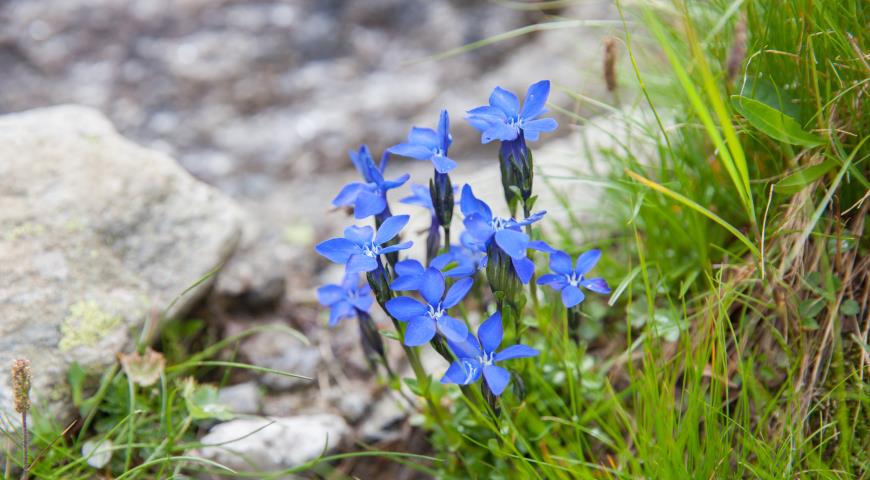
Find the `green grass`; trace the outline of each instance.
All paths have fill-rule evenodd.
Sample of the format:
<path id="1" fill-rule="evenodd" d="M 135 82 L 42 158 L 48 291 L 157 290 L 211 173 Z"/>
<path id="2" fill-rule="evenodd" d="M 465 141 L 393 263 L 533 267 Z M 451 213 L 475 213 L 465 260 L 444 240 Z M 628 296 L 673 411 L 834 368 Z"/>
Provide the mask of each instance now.
<path id="1" fill-rule="evenodd" d="M 311 476 L 342 478 L 330 465 L 353 456 L 382 456 L 442 478 L 514 479 L 633 478 L 806 478 L 857 479 L 870 477 L 870 392 L 867 381 L 870 266 L 866 221 L 868 184 L 870 63 L 867 29 L 870 7 L 860 0 L 690 1 L 620 4 L 621 22 L 579 22 L 567 19 L 510 32 L 442 55 L 454 55 L 508 38 L 551 29 L 624 25 L 622 51 L 631 58 L 620 72 L 620 98 L 590 99 L 569 91 L 563 93 L 632 127 L 630 138 L 614 138 L 619 148 L 578 154 L 578 164 L 590 153 L 605 162 L 610 173 L 606 178 L 572 177 L 578 187 L 597 185 L 606 193 L 596 219 L 578 217 L 564 194 L 556 192 L 572 221 L 548 227 L 549 241 L 573 254 L 598 246 L 606 252 L 596 271 L 615 286 L 611 298 L 586 298 L 581 325 L 571 325 L 557 297 L 549 289 L 538 289 L 539 302 L 530 302 L 523 318 L 523 339 L 543 352 L 539 358 L 514 362 L 524 388 L 503 395 L 500 416 L 493 413 L 477 388 L 462 390 L 430 381 L 408 383 L 430 399 L 422 425 L 431 432 L 432 456 L 366 450 L 325 457 L 277 475 L 308 471 Z M 214 398 L 205 380 L 220 384 L 230 368 L 251 368 L 225 360 L 236 339 L 189 344 L 184 340 L 204 327 L 200 322 L 183 322 L 165 331 L 159 344 L 168 364 L 156 387 L 138 388 L 116 367 L 100 378 L 93 397 L 75 396 L 82 421 L 63 436 L 64 427 L 38 415 L 34 427 L 34 478 L 92 478 L 95 471 L 81 454 L 86 440 L 112 441 L 113 459 L 100 470 L 120 478 L 159 478 L 206 472 L 261 479 L 262 473 L 243 474 L 185 456 L 197 443 L 196 426 L 208 420 L 200 404 Z M 502 2 L 510 8 L 555 8 L 567 2 Z M 71 381 L 75 392 L 87 380 L 74 369 Z M 538 174 L 537 190 L 544 189 L 551 179 L 546 170 Z M 591 130 L 596 123 L 560 109 Z M 583 245 L 572 243 L 576 231 L 588 233 Z M 729 79 L 728 63 L 740 65 Z"/>
<path id="2" fill-rule="evenodd" d="M 622 148 L 600 152 L 614 174 L 595 183 L 605 185 L 607 218 L 581 221 L 557 229 L 558 238 L 571 239 L 571 231 L 597 232 L 582 245 L 562 244 L 571 254 L 599 245 L 610 257 L 597 271 L 617 284 L 610 307 L 588 300 L 580 342 L 571 340 L 564 310 L 553 295 L 526 319 L 528 339 L 543 352 L 541 358 L 524 361 L 525 399 L 506 394 L 499 420 L 474 412 L 481 408 L 451 389 L 445 392 L 454 402 L 450 413 L 463 439 L 456 444 L 435 432 L 436 449 L 454 460 L 443 474 L 452 478 L 864 478 L 870 475 L 870 392 L 867 385 L 868 239 L 865 226 L 868 160 L 868 115 L 867 6 L 860 2 L 749 1 L 673 2 L 652 7 L 620 6 L 627 22 L 646 26 L 623 36 L 635 70 L 621 73 L 621 98 L 635 101 L 616 109 L 596 100 L 587 103 L 632 126 L 634 139 L 616 139 Z M 745 26 L 747 40 L 742 50 L 734 32 L 738 22 Z M 735 77 L 728 79 L 729 54 L 742 65 Z M 636 110 L 653 112 L 648 123 L 637 124 Z M 634 155 L 636 145 L 652 146 L 653 155 Z M 577 176 L 578 188 L 589 183 L 588 176 Z M 593 129 L 587 118 L 575 119 Z"/>

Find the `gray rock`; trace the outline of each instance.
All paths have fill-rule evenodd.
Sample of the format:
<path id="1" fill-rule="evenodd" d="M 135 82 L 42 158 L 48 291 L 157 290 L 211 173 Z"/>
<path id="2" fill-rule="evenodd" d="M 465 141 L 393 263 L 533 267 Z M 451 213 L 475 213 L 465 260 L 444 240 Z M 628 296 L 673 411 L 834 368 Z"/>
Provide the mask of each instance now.
<path id="1" fill-rule="evenodd" d="M 120 137 L 102 115 L 85 107 L 61 106 L 0 117 L 0 297 L 0 408 L 9 407 L 8 365 L 13 358 L 24 357 L 33 362 L 35 406 L 57 413 L 69 407 L 65 375 L 70 362 L 79 362 L 87 371 L 97 372 L 109 365 L 133 338 L 137 338 L 146 320 L 165 311 L 179 294 L 228 258 L 240 236 L 240 209 L 214 189 L 195 180 L 167 156 L 144 149 Z M 183 296 L 167 313 L 169 318 L 182 314 L 202 296 L 211 282 L 205 282 Z"/>
<path id="2" fill-rule="evenodd" d="M 261 394 L 260 389 L 256 382 L 250 381 L 221 388 L 218 393 L 218 399 L 219 403 L 228 407 L 234 414 L 258 414 L 260 410 L 261 398 Z"/>
<path id="3" fill-rule="evenodd" d="M 389 395 L 384 395 L 378 399 L 364 419 L 358 429 L 359 434 L 365 442 L 384 442 L 393 441 L 403 437 L 403 433 L 402 428 L 409 412 L 397 399 L 393 398 Z"/>
<path id="4" fill-rule="evenodd" d="M 306 345 L 296 337 L 289 335 L 276 334 L 275 332 L 263 332 L 251 336 L 240 345 L 240 352 L 250 363 L 260 366 L 313 378 L 315 377 L 320 363 L 320 354 L 317 347 Z M 308 380 L 269 373 L 260 376 L 260 382 L 273 389 L 284 390 L 313 384 Z"/>
<path id="5" fill-rule="evenodd" d="M 337 447 L 349 432 L 348 426 L 340 416 L 329 414 L 316 414 L 303 416 L 268 418 L 238 419 L 216 425 L 201 440 L 203 447 L 192 453 L 203 458 L 209 459 L 239 471 L 271 471 L 291 468 L 302 464 L 319 456 L 324 450 L 329 451 Z"/>

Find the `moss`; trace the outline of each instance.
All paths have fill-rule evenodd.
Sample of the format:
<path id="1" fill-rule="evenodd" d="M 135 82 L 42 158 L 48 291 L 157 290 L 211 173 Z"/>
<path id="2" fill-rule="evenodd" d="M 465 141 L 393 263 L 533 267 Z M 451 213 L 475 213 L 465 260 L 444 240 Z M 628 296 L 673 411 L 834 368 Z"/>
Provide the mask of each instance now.
<path id="1" fill-rule="evenodd" d="M 68 313 L 61 326 L 61 338 L 59 345 L 60 351 L 67 351 L 80 346 L 92 346 L 97 344 L 104 336 L 112 331 L 121 324 L 122 320 L 120 316 L 105 311 L 95 301 L 79 301 L 71 306 Z"/>
<path id="2" fill-rule="evenodd" d="M 17 240 L 23 238 L 42 236 L 46 231 L 46 226 L 36 223 L 29 223 L 24 223 L 13 228 L 5 234 L 6 240 L 11 241 Z"/>

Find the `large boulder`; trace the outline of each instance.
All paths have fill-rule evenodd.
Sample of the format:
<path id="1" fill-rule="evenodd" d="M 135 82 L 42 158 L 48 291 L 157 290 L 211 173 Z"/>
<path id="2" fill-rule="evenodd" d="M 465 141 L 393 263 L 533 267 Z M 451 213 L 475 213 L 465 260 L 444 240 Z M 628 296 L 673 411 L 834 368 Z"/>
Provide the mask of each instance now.
<path id="1" fill-rule="evenodd" d="M 34 406 L 59 415 L 70 407 L 65 375 L 71 362 L 78 362 L 88 371 L 96 372 L 115 361 L 115 356 L 138 338 L 151 318 L 174 318 L 185 313 L 205 292 L 211 281 L 205 281 L 173 303 L 186 289 L 227 260 L 239 241 L 241 213 L 234 203 L 214 189 L 194 179 L 167 156 L 140 147 L 122 138 L 104 116 L 92 109 L 76 106 L 61 106 L 0 116 L 0 413 L 10 411 L 9 364 L 17 356 L 32 361 Z"/>

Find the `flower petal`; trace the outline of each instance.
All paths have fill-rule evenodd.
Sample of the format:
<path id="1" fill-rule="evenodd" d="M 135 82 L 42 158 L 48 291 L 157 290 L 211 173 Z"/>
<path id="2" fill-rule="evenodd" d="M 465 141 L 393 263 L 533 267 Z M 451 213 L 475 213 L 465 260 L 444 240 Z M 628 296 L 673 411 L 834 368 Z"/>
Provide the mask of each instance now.
<path id="1" fill-rule="evenodd" d="M 367 185 L 359 182 L 354 182 L 344 186 L 337 196 L 332 200 L 332 205 L 337 207 L 350 205 L 355 202 L 360 192 Z"/>
<path id="2" fill-rule="evenodd" d="M 503 368 L 495 365 L 488 365 L 483 368 L 483 375 L 490 390 L 494 395 L 499 396 L 504 391 L 510 380 L 510 373 Z"/>
<path id="3" fill-rule="evenodd" d="M 585 279 L 580 282 L 582 286 L 594 292 L 604 294 L 608 294 L 612 291 L 606 281 L 602 278 L 598 277 L 599 278 Z"/>
<path id="4" fill-rule="evenodd" d="M 492 220 L 492 212 L 488 205 L 484 202 L 475 197 L 469 184 L 465 184 L 462 189 L 460 201 L 460 209 L 464 216 L 467 217 L 476 213 L 481 215 L 483 219 L 488 223 Z"/>
<path id="5" fill-rule="evenodd" d="M 428 342 L 434 337 L 436 329 L 434 321 L 427 315 L 413 318 L 409 321 L 404 337 L 404 344 L 408 346 L 417 346 L 422 345 Z"/>
<path id="6" fill-rule="evenodd" d="M 478 329 L 478 337 L 483 349 L 487 353 L 491 353 L 498 349 L 502 341 L 504 332 L 503 331 L 501 312 L 496 312 L 480 325 Z"/>
<path id="7" fill-rule="evenodd" d="M 598 261 L 601 255 L 601 251 L 598 249 L 594 249 L 586 252 L 579 256 L 576 262 L 575 272 L 582 275 L 586 273 L 593 268 Z"/>
<path id="8" fill-rule="evenodd" d="M 314 248 L 318 253 L 335 263 L 346 263 L 351 255 L 359 251 L 359 249 L 355 243 L 345 238 L 333 238 L 320 243 Z"/>
<path id="9" fill-rule="evenodd" d="M 451 384 L 467 385 L 477 380 L 481 374 L 481 365 L 476 359 L 470 358 L 464 358 L 460 360 L 453 362 L 445 373 L 441 380 L 443 384 Z"/>
<path id="10" fill-rule="evenodd" d="M 375 258 L 361 254 L 352 254 L 346 264 L 346 273 L 355 273 L 372 271 L 378 268 L 377 261 Z"/>
<path id="11" fill-rule="evenodd" d="M 547 80 L 542 80 L 532 85 L 528 88 L 522 109 L 520 113 L 520 117 L 527 120 L 531 120 L 535 117 L 543 113 L 550 90 L 550 82 Z"/>
<path id="12" fill-rule="evenodd" d="M 573 270 L 573 262 L 571 257 L 563 251 L 557 251 L 554 253 L 550 254 L 549 262 L 550 268 L 554 272 L 565 275 L 570 275 Z"/>
<path id="13" fill-rule="evenodd" d="M 384 211 L 387 206 L 386 197 L 381 193 L 364 190 L 361 190 L 358 195 L 354 204 L 354 217 L 357 219 L 362 219 L 379 214 Z"/>
<path id="14" fill-rule="evenodd" d="M 420 275 L 426 270 L 419 261 L 412 259 L 406 259 L 398 262 L 395 266 L 395 271 L 399 276 L 412 275 Z"/>
<path id="15" fill-rule="evenodd" d="M 391 245 L 387 247 L 382 248 L 379 250 L 381 254 L 386 254 L 410 248 L 413 244 L 412 240 L 405 242 L 394 245 Z"/>
<path id="16" fill-rule="evenodd" d="M 317 288 L 317 294 L 318 302 L 324 306 L 329 306 L 345 298 L 345 290 L 337 285 L 331 284 Z"/>
<path id="17" fill-rule="evenodd" d="M 529 242 L 528 247 L 529 249 L 533 249 L 538 251 L 542 251 L 548 253 L 552 253 L 556 251 L 553 247 L 549 246 L 546 242 L 539 240 L 533 240 Z"/>
<path id="18" fill-rule="evenodd" d="M 443 308 L 448 309 L 458 304 L 467 295 L 473 284 L 473 278 L 463 278 L 452 285 L 445 296 L 442 304 Z"/>
<path id="19" fill-rule="evenodd" d="M 329 327 L 335 327 L 341 319 L 354 316 L 356 313 L 353 306 L 347 301 L 341 301 L 331 306 L 330 310 Z"/>
<path id="20" fill-rule="evenodd" d="M 567 285 L 561 292 L 562 301 L 566 308 L 570 308 L 575 306 L 579 304 L 584 300 L 585 296 L 579 288 L 575 286 L 571 285 Z"/>
<path id="21" fill-rule="evenodd" d="M 438 131 L 437 131 L 440 142 L 440 148 L 446 153 L 452 142 L 452 137 L 449 131 L 449 116 L 447 110 L 443 109 L 440 114 L 438 127 Z"/>
<path id="22" fill-rule="evenodd" d="M 510 229 L 505 229 L 495 232 L 495 242 L 505 253 L 513 259 L 521 259 L 526 257 L 526 252 L 528 247 L 529 239 L 528 235 L 522 232 Z"/>
<path id="23" fill-rule="evenodd" d="M 508 117 L 516 117 L 519 113 L 519 99 L 515 94 L 507 90 L 497 86 L 490 95 L 489 100 L 490 105 L 499 108 Z"/>
<path id="24" fill-rule="evenodd" d="M 464 219 L 463 223 L 466 228 L 466 230 L 477 243 L 484 244 L 489 241 L 493 234 L 493 230 L 489 221 L 486 221 L 480 213 L 474 213 Z"/>
<path id="25" fill-rule="evenodd" d="M 553 118 L 544 118 L 525 123 L 522 126 L 522 130 L 526 139 L 530 141 L 537 141 L 541 132 L 550 132 L 556 130 L 558 127 L 558 123 Z"/>
<path id="26" fill-rule="evenodd" d="M 374 236 L 374 229 L 370 226 L 350 226 L 344 229 L 344 237 L 350 241 L 357 245 L 361 245 L 370 243 Z"/>
<path id="27" fill-rule="evenodd" d="M 370 295 L 358 295 L 354 297 L 350 297 L 348 300 L 353 307 L 361 311 L 367 312 L 371 307 L 373 303 L 373 297 Z"/>
<path id="28" fill-rule="evenodd" d="M 527 284 L 531 278 L 534 273 L 534 263 L 530 259 L 526 258 L 522 258 L 520 259 L 512 259 L 513 266 L 515 271 L 523 284 Z"/>
<path id="29" fill-rule="evenodd" d="M 532 357 L 539 355 L 539 351 L 531 347 L 520 344 L 510 346 L 499 352 L 494 357 L 494 361 L 498 362 L 510 359 Z"/>
<path id="30" fill-rule="evenodd" d="M 394 291 L 414 291 L 419 290 L 423 279 L 422 275 L 408 275 L 400 276 L 393 281 L 389 286 L 390 289 Z"/>
<path id="31" fill-rule="evenodd" d="M 509 125 L 502 122 L 491 124 L 489 128 L 483 132 L 481 141 L 485 144 L 494 140 L 505 141 L 511 141 L 516 139 L 520 133 L 519 128 L 514 125 Z"/>
<path id="32" fill-rule="evenodd" d="M 448 345 L 457 357 L 458 358 L 468 357 L 469 358 L 477 358 L 484 354 L 477 339 L 473 334 L 469 332 L 466 337 L 466 339 L 460 342 L 447 341 Z"/>
<path id="33" fill-rule="evenodd" d="M 547 285 L 552 284 L 556 282 L 560 279 L 563 278 L 562 275 L 552 274 L 545 274 L 538 278 L 536 283 L 539 285 Z"/>
<path id="34" fill-rule="evenodd" d="M 465 323 L 447 315 L 442 315 L 437 321 L 437 326 L 438 330 L 444 337 L 453 342 L 460 342 L 467 338 L 468 333 L 468 329 Z"/>
<path id="35" fill-rule="evenodd" d="M 420 292 L 424 299 L 431 305 L 436 305 L 441 301 L 445 288 L 445 283 L 444 278 L 441 272 L 434 268 L 428 268 L 424 273 L 422 283 L 420 287 Z"/>
<path id="36" fill-rule="evenodd" d="M 425 128 L 413 127 L 410 132 L 408 138 L 408 143 L 422 145 L 431 151 L 438 147 L 440 143 L 437 132 L 429 128 Z"/>
<path id="37" fill-rule="evenodd" d="M 406 296 L 401 296 L 388 300 L 385 305 L 386 310 L 395 318 L 401 321 L 409 321 L 409 320 L 426 314 L 428 309 L 425 305 L 414 299 Z"/>
<path id="38" fill-rule="evenodd" d="M 402 143 L 393 146 L 387 149 L 389 153 L 405 157 L 408 157 L 420 160 L 429 160 L 433 155 L 433 150 L 423 145 L 415 143 Z"/>
<path id="39" fill-rule="evenodd" d="M 395 237 L 408 222 L 410 217 L 407 215 L 399 215 L 395 216 L 392 216 L 383 221 L 374 238 L 374 244 L 381 245 Z"/>
<path id="40" fill-rule="evenodd" d="M 410 178 L 410 174 L 405 174 L 393 180 L 385 181 L 381 181 L 381 186 L 382 190 L 386 191 L 392 189 L 400 187 L 406 183 Z"/>
<path id="41" fill-rule="evenodd" d="M 431 158 L 433 165 L 435 169 L 438 173 L 447 173 L 456 168 L 457 162 L 445 156 L 441 155 L 436 155 Z"/>

